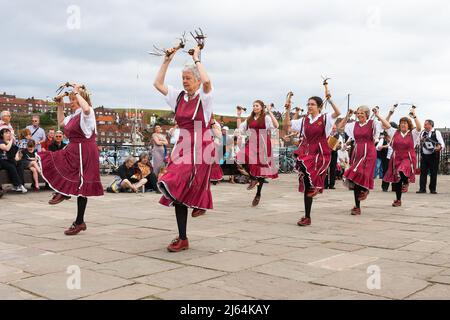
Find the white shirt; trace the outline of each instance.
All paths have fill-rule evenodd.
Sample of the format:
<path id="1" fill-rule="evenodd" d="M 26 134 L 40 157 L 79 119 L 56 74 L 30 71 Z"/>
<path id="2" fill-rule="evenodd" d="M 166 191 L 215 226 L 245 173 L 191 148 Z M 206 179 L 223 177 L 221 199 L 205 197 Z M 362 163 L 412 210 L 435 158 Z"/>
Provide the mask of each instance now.
<path id="1" fill-rule="evenodd" d="M 388 149 L 386 158 L 389 159 L 390 159 L 393 153 L 393 148 L 392 148 L 390 143 L 386 146 L 388 146 L 387 150 Z M 378 143 L 376 147 L 377 151 L 381 151 L 384 143 L 384 138 L 381 138 Z M 394 136 L 389 133 L 389 136 L 393 137 Z M 397 129 L 391 128 L 392 129 L 396 130 Z"/>
<path id="2" fill-rule="evenodd" d="M 275 129 L 275 128 L 272 121 L 271 117 L 268 115 L 266 115 L 265 118 L 265 122 L 266 130 L 270 130 Z M 249 128 L 247 126 L 247 120 L 246 120 L 240 125 L 239 129 L 240 133 L 245 134 L 248 129 L 249 131 Z"/>
<path id="3" fill-rule="evenodd" d="M 432 130 L 428 133 L 428 137 L 431 137 L 433 132 L 437 133 L 436 134 L 436 139 L 438 143 L 439 144 L 440 144 L 442 148 L 441 151 L 445 150 L 445 143 L 442 137 L 442 136 L 441 132 L 432 128 Z M 429 151 L 424 148 L 422 148 L 422 151 L 423 153 L 428 155 L 434 153 Z M 423 130 L 419 135 L 420 139 L 422 139 L 424 134 L 426 131 L 427 130 Z"/>
<path id="4" fill-rule="evenodd" d="M 170 141 L 171 144 L 176 144 L 177 140 L 178 141 L 180 133 L 180 129 L 178 128 L 176 128 L 172 131 Z"/>
<path id="5" fill-rule="evenodd" d="M 303 134 L 304 136 L 304 125 L 303 123 L 305 118 L 295 120 L 291 120 L 291 130 L 293 131 L 300 132 L 302 136 Z M 325 113 L 326 120 L 326 124 L 325 131 L 327 137 L 331 134 L 332 128 L 335 122 L 335 118 L 333 118 L 333 114 L 331 113 Z M 311 124 L 317 121 L 322 115 L 321 113 L 314 118 L 313 119 L 312 115 L 308 115 Z"/>
<path id="6" fill-rule="evenodd" d="M 9 129 L 11 133 L 12 136 L 15 136 L 14 130 L 12 126 L 10 125 L 12 124 L 7 124 L 2 120 L 0 120 L 0 130 L 5 129 Z"/>
<path id="7" fill-rule="evenodd" d="M 414 146 L 415 147 L 419 144 L 420 140 L 420 132 L 419 132 L 415 129 L 414 128 L 411 132 L 413 140 Z M 394 136 L 394 135 L 398 130 L 392 127 L 390 129 L 386 130 L 386 131 L 391 138 L 392 140 Z M 403 136 L 401 137 L 405 137 L 409 132 L 408 130 L 404 135 L 401 131 L 400 134 Z"/>
<path id="8" fill-rule="evenodd" d="M 85 115 L 85 114 L 86 113 L 82 112 L 82 108 L 77 109 L 74 114 L 73 114 L 64 118 L 64 125 L 67 125 L 71 119 L 81 113 L 80 120 L 80 126 L 87 139 L 91 137 L 94 132 L 96 133 L 97 132 L 96 123 L 95 113 L 92 107 L 91 106 L 89 115 Z"/>
<path id="9" fill-rule="evenodd" d="M 354 130 L 356 123 L 360 123 L 356 121 L 354 122 L 345 124 L 345 133 L 353 140 L 355 140 L 354 135 Z M 374 125 L 375 131 L 374 129 L 373 137 L 374 141 L 378 141 L 379 139 L 380 134 L 382 131 L 381 123 L 377 122 L 374 121 Z M 368 120 L 361 126 L 364 126 L 368 124 L 369 122 L 369 120 Z"/>
<path id="10" fill-rule="evenodd" d="M 213 87 L 209 93 L 205 93 L 202 86 L 201 86 L 199 90 L 195 93 L 194 98 L 200 95 L 200 101 L 202 102 L 205 124 L 206 127 L 210 121 L 213 111 Z M 177 104 L 177 99 L 181 92 L 185 92 L 187 91 L 174 88 L 175 87 L 168 85 L 168 94 L 164 97 L 167 103 L 174 112 Z M 188 101 L 187 93 L 183 96 L 186 102 Z"/>

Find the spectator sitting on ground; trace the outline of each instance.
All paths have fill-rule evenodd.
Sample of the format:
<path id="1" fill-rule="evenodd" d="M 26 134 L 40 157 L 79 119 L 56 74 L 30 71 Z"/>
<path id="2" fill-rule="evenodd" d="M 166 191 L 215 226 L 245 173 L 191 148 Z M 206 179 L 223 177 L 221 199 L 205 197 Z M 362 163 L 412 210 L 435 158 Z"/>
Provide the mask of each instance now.
<path id="1" fill-rule="evenodd" d="M 28 141 L 32 139 L 31 137 L 31 133 L 29 129 L 24 129 L 19 132 L 19 140 L 17 143 L 17 147 L 20 149 L 26 149 L 27 147 Z"/>
<path id="2" fill-rule="evenodd" d="M 107 190 L 109 192 L 138 192 L 140 188 L 148 182 L 146 178 L 143 178 L 139 180 L 133 177 L 135 173 L 135 160 L 133 156 L 129 156 L 125 161 L 118 169 L 118 175 Z"/>
<path id="3" fill-rule="evenodd" d="M 24 175 L 23 164 L 19 161 L 18 148 L 14 143 L 14 139 L 9 129 L 5 128 L 0 130 L 0 165 L 3 169 L 7 170 L 9 178 L 12 182 L 13 186 L 13 190 L 17 192 L 26 193 L 27 189 L 23 186 L 24 182 Z"/>
<path id="4" fill-rule="evenodd" d="M 150 163 L 149 156 L 148 152 L 144 152 L 139 155 L 139 161 L 135 163 L 134 168 L 135 169 L 133 177 L 136 180 L 140 180 L 143 178 L 147 179 L 147 183 L 145 185 L 145 191 L 154 191 L 160 194 L 157 184 L 157 178 Z"/>
<path id="5" fill-rule="evenodd" d="M 67 144 L 63 142 L 63 132 L 59 130 L 55 133 L 54 140 L 48 147 L 48 151 L 54 152 L 65 148 Z"/>
<path id="6" fill-rule="evenodd" d="M 35 141 L 31 139 L 28 142 L 26 148 L 19 151 L 19 156 L 20 160 L 23 164 L 23 169 L 28 169 L 32 172 L 33 180 L 32 188 L 36 191 L 40 191 L 39 183 L 39 179 L 40 169 L 36 157 L 36 151 L 35 147 L 36 147 Z"/>

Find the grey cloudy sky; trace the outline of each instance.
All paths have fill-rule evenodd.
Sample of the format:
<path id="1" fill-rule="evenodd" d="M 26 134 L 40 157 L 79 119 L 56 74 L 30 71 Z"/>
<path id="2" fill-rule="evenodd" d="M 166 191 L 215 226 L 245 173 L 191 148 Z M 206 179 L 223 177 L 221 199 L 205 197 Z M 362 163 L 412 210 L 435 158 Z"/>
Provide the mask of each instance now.
<path id="1" fill-rule="evenodd" d="M 191 30 L 200 26 L 209 37 L 202 58 L 216 89 L 215 109 L 218 114 L 234 114 L 236 105 L 249 105 L 257 98 L 277 105 L 280 110 L 287 92 L 293 90 L 295 105 L 303 105 L 310 95 L 323 95 L 320 75 L 332 76 L 330 85 L 334 99 L 346 111 L 346 93 L 351 93 L 351 105 L 367 104 L 381 106 L 384 113 L 394 102 L 414 102 L 418 107 L 417 114 L 422 118 L 433 118 L 439 127 L 450 126 L 450 2 L 444 0 L 426 1 L 287 1 L 283 0 L 269 1 L 155 1 L 120 0 L 104 1 L 55 1 L 12 1 L 0 0 L 0 34 L 2 42 L 0 53 L 0 91 L 6 91 L 24 97 L 33 96 L 43 98 L 54 95 L 57 85 L 68 80 L 86 83 L 92 92 L 94 104 L 115 107 L 134 106 L 135 97 L 139 107 L 166 108 L 163 98 L 153 89 L 152 84 L 162 58 L 150 56 L 146 52 L 155 44 L 168 47 L 176 44 L 176 39 L 183 30 Z M 166 81 L 181 87 L 180 72 L 184 64 L 192 60 L 186 53 L 180 53 L 175 57 Z M 81 11 L 80 29 L 71 29 L 66 26 L 72 15 L 66 11 L 70 5 L 77 5 Z M 409 107 L 403 107 L 402 112 L 406 114 Z"/>

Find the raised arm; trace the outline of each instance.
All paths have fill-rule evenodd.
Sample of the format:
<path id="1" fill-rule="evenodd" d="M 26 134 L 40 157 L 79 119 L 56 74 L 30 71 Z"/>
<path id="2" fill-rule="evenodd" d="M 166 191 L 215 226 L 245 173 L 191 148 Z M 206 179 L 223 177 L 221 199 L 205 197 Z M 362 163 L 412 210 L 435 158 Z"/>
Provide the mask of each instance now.
<path id="1" fill-rule="evenodd" d="M 209 77 L 204 67 L 199 58 L 200 52 L 200 46 L 197 46 L 194 50 L 193 58 L 195 65 L 196 65 L 200 75 L 200 79 L 202 84 L 204 94 L 208 94 L 212 89 L 212 85 Z"/>
<path id="2" fill-rule="evenodd" d="M 349 109 L 345 117 L 339 123 L 337 126 L 337 130 L 340 132 L 343 132 L 346 125 L 349 120 L 352 116 L 354 112 L 352 111 L 354 110 Z"/>
<path id="3" fill-rule="evenodd" d="M 268 113 L 271 119 L 272 123 L 275 128 L 278 128 L 279 126 L 278 120 L 275 117 L 272 111 L 272 106 L 271 104 L 267 106 Z"/>
<path id="4" fill-rule="evenodd" d="M 286 103 L 285 108 L 286 108 L 285 115 L 284 119 L 282 124 L 286 131 L 286 132 L 290 132 L 291 126 L 290 114 L 291 110 L 291 103 Z"/>
<path id="5" fill-rule="evenodd" d="M 332 118 L 335 119 L 340 116 L 341 113 L 339 108 L 338 108 L 334 102 L 331 98 L 331 94 L 328 89 L 328 86 L 325 86 L 325 95 L 327 100 L 328 100 L 332 107 L 334 111 L 333 115 L 332 113 Z"/>
<path id="6" fill-rule="evenodd" d="M 73 92 L 75 93 L 77 101 L 82 109 L 82 110 L 85 115 L 89 115 L 91 111 L 91 107 L 92 107 L 81 95 L 80 93 L 82 89 L 79 84 L 74 84 L 73 87 L 74 87 Z"/>
<path id="7" fill-rule="evenodd" d="M 414 120 L 417 132 L 420 132 L 422 130 L 422 126 L 420 121 L 416 115 L 415 112 L 415 108 L 412 108 L 411 111 L 410 115 L 413 119 Z"/>
<path id="8" fill-rule="evenodd" d="M 54 98 L 54 100 L 57 104 L 57 121 L 60 126 L 60 127 L 64 127 L 64 120 L 65 116 L 64 111 L 64 103 L 63 99 L 65 95 L 66 97 L 66 93 L 64 93 Z"/>
<path id="9" fill-rule="evenodd" d="M 386 118 L 386 121 L 390 122 L 390 119 L 393 114 L 394 114 L 395 110 L 398 105 L 396 103 L 389 111 L 389 112 Z"/>
<path id="10" fill-rule="evenodd" d="M 383 129 L 387 130 L 391 128 L 389 121 L 388 121 L 383 117 L 382 117 L 378 108 L 375 108 L 372 110 L 377 119 L 382 123 Z"/>
<path id="11" fill-rule="evenodd" d="M 155 80 L 153 85 L 157 90 L 165 96 L 168 94 L 168 88 L 165 84 L 165 77 L 170 63 L 175 55 L 178 49 L 172 48 L 167 50 L 171 54 L 168 56 L 164 56 L 164 60 L 158 72 Z"/>

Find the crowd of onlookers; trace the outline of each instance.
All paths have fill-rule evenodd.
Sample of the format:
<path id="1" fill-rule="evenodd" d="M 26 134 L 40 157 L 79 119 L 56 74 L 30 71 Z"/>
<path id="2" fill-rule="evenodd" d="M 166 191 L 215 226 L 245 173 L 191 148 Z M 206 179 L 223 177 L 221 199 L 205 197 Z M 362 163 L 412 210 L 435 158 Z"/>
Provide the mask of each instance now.
<path id="1" fill-rule="evenodd" d="M 40 170 L 36 157 L 37 152 L 44 151 L 55 151 L 63 149 L 68 143 L 62 131 L 51 128 L 46 131 L 40 127 L 40 116 L 32 116 L 31 124 L 19 132 L 15 132 L 11 124 L 11 113 L 3 110 L 0 121 L 0 169 L 6 170 L 15 192 L 26 193 L 24 177 L 24 170 L 30 170 L 32 177 L 31 190 L 40 190 L 39 178 Z M 165 173 L 166 167 L 169 161 L 170 153 L 178 140 L 180 132 L 177 124 L 164 133 L 161 127 L 156 125 L 152 136 L 150 152 L 144 152 L 139 155 L 139 160 L 130 155 L 118 168 L 112 181 L 106 189 L 110 192 L 146 192 L 150 191 L 159 192 L 156 184 L 159 176 Z M 219 142 L 220 156 L 218 160 L 224 176 L 228 176 L 227 180 L 232 183 L 248 183 L 248 177 L 240 174 L 234 164 L 238 152 L 244 147 L 245 139 L 238 130 L 233 131 L 222 124 L 221 129 L 222 134 Z M 334 189 L 336 180 L 342 179 L 343 174 L 350 164 L 353 141 L 349 140 L 344 133 L 339 133 L 336 129 L 336 122 L 331 133 L 338 141 L 332 153 L 331 161 L 325 183 L 325 189 Z M 382 179 L 387 170 L 392 151 L 390 144 L 391 137 L 384 131 L 376 143 L 377 155 L 377 161 L 374 174 L 375 178 Z M 299 136 L 292 136 L 281 137 L 281 146 L 295 149 L 299 143 Z M 390 183 L 382 182 L 382 190 L 387 191 Z M 0 196 L 4 195 L 0 183 Z M 391 123 L 394 127 L 395 123 Z"/>
<path id="2" fill-rule="evenodd" d="M 40 170 L 36 156 L 37 152 L 46 151 L 56 151 L 65 147 L 64 134 L 61 130 L 50 129 L 46 132 L 40 125 L 40 117 L 36 115 L 32 115 L 31 124 L 17 133 L 11 125 L 11 113 L 8 111 L 2 111 L 0 115 L 0 170 L 6 170 L 9 179 L 13 186 L 13 190 L 20 193 L 25 193 L 29 190 L 25 186 L 24 171 L 27 169 L 31 170 L 33 181 L 31 185 L 31 190 L 40 190 L 39 178 Z M 0 196 L 3 195 L 3 190 L 0 184 Z"/>

